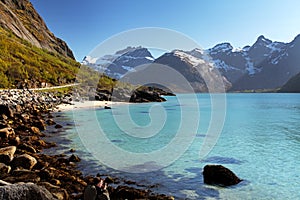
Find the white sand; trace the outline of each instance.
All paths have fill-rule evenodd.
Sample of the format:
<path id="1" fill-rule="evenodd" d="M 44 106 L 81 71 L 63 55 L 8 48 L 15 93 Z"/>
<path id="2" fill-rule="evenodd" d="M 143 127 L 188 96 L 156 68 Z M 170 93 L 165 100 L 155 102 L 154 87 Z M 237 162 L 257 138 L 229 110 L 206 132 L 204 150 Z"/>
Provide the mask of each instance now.
<path id="1" fill-rule="evenodd" d="M 107 106 L 111 107 L 112 105 L 119 104 L 126 104 L 126 102 L 120 102 L 102 101 L 86 101 L 82 102 L 72 102 L 72 106 L 71 104 L 61 104 L 57 106 L 57 110 L 60 111 L 66 111 L 76 109 L 93 108 L 99 108 Z"/>

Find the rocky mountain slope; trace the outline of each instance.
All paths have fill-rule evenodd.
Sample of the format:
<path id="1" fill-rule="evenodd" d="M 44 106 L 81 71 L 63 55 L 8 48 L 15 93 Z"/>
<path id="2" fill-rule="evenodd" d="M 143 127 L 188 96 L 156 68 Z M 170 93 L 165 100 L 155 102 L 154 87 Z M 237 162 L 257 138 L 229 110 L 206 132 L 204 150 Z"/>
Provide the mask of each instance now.
<path id="1" fill-rule="evenodd" d="M 246 46 L 241 49 L 234 49 L 230 43 L 224 43 L 218 44 L 212 48 L 206 50 L 198 49 L 194 49 L 190 51 L 174 50 L 172 52 L 163 54 L 161 57 L 155 59 L 147 54 L 141 56 L 140 62 L 132 63 L 137 58 L 126 55 L 127 50 L 119 51 L 123 53 L 97 58 L 86 57 L 83 62 L 95 68 L 107 69 L 109 65 L 104 65 L 105 61 L 109 60 L 118 63 L 111 66 L 105 73 L 119 79 L 128 71 L 133 71 L 137 63 L 141 64 L 158 63 L 170 66 L 182 73 L 192 84 L 196 91 L 203 92 L 208 91 L 203 81 L 203 77 L 199 77 L 199 74 L 195 76 L 195 71 L 192 71 L 193 61 L 201 62 L 203 61 L 214 69 L 218 69 L 223 76 L 224 84 L 227 90 L 234 91 L 257 90 L 275 90 L 281 87 L 292 77 L 300 72 L 300 58 L 299 54 L 300 50 L 300 34 L 291 43 L 274 42 L 262 36 L 258 37 L 257 41 L 251 46 Z M 137 49 L 142 49 L 147 53 L 147 49 L 140 47 Z M 206 68 L 200 67 L 199 69 Z M 186 57 L 186 59 L 181 58 Z"/>
<path id="2" fill-rule="evenodd" d="M 283 86 L 279 91 L 280 92 L 297 93 L 300 93 L 300 73 L 299 73 L 293 77 L 285 84 Z"/>
<path id="3" fill-rule="evenodd" d="M 155 60 L 154 63 L 160 64 L 168 66 L 177 71 L 185 78 L 192 87 L 195 92 L 209 92 L 208 83 L 216 83 L 223 80 L 224 86 L 227 90 L 231 87 L 231 83 L 223 76 L 217 73 L 216 69 L 205 60 L 205 59 L 191 55 L 189 52 L 185 52 L 180 50 L 175 50 L 170 53 L 166 53 L 160 57 Z M 181 86 L 176 83 L 176 86 L 172 86 L 171 90 L 178 92 L 185 92 Z"/>
<path id="4" fill-rule="evenodd" d="M 80 64 L 74 60 L 73 54 L 65 42 L 55 37 L 48 29 L 44 22 L 32 6 L 32 4 L 27 0 L 1 0 L 0 3 L 0 64 L 0 88 L 22 88 L 27 87 L 31 88 L 65 84 L 74 82 Z"/>
<path id="5" fill-rule="evenodd" d="M 0 0 L 0 27 L 9 30 L 20 38 L 24 39 L 28 41 L 32 44 L 38 47 L 64 55 L 74 59 L 74 55 L 70 49 L 64 41 L 54 36 L 54 35 L 47 27 L 45 23 L 38 13 L 37 13 L 32 5 L 29 0 Z"/>

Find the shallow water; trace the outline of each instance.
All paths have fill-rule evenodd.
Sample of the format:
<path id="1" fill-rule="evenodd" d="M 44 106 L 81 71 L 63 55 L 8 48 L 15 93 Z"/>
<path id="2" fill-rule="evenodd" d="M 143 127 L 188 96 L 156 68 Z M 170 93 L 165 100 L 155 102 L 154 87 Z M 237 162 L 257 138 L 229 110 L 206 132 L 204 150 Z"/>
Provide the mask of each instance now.
<path id="1" fill-rule="evenodd" d="M 206 145 L 205 140 L 214 139 L 217 133 L 207 134 L 210 121 L 213 127 L 223 124 L 221 119 L 211 121 L 213 104 L 209 94 L 198 94 L 196 97 L 187 93 L 176 97 L 167 97 L 168 101 L 164 103 L 135 104 L 114 106 L 112 110 L 96 109 L 90 109 L 64 112 L 57 120 L 68 124 L 64 124 L 68 129 L 57 139 L 61 141 L 61 151 L 72 148 L 76 149 L 78 154 L 85 160 L 79 166 L 87 173 L 110 173 L 127 179 L 134 180 L 143 185 L 156 185 L 152 190 L 172 195 L 179 199 L 300 199 L 300 123 L 300 94 L 226 94 L 226 112 L 224 125 L 221 133 L 213 148 L 207 156 L 201 157 L 199 153 L 201 148 Z M 202 169 L 206 164 L 222 164 L 236 173 L 243 181 L 237 186 L 222 188 L 203 184 Z M 215 106 L 217 115 L 222 115 L 221 109 Z"/>

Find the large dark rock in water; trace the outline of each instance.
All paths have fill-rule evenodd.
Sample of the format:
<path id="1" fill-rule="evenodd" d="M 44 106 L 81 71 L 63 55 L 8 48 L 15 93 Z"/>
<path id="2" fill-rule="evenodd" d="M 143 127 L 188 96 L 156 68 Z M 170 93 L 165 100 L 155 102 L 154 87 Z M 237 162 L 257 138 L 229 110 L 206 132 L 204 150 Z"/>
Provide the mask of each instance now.
<path id="1" fill-rule="evenodd" d="M 221 165 L 206 165 L 204 168 L 203 175 L 204 179 L 204 183 L 212 185 L 228 186 L 235 185 L 241 182 L 242 180 L 240 179 L 230 170 Z"/>
<path id="2" fill-rule="evenodd" d="M 40 187 L 32 183 L 27 183 L 23 184 L 17 184 L 2 186 L 0 188 L 0 199 L 11 200 L 53 200 L 55 199 L 51 193 L 43 187 Z"/>

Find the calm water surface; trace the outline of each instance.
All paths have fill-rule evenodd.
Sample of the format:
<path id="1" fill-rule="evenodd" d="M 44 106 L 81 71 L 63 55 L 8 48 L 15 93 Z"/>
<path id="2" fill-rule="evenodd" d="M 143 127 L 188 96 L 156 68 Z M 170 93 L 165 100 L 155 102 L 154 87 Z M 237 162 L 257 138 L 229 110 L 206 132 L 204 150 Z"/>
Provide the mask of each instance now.
<path id="1" fill-rule="evenodd" d="M 168 101 L 160 104 L 155 103 L 126 105 L 126 112 L 123 105 L 113 106 L 113 110 L 92 109 L 64 112 L 58 119 L 68 128 L 65 133 L 61 134 L 59 139 L 62 144 L 61 152 L 71 148 L 76 148 L 78 154 L 85 160 L 80 165 L 81 169 L 88 173 L 96 174 L 97 172 L 114 174 L 119 177 L 136 181 L 141 184 L 148 185 L 156 185 L 152 190 L 172 195 L 179 199 L 292 199 L 300 199 L 300 94 L 226 94 L 226 118 L 220 137 L 211 152 L 204 158 L 200 158 L 199 152 L 206 135 L 211 117 L 211 100 L 209 94 L 197 94 L 198 105 L 188 103 L 191 95 L 185 94 L 174 97 L 167 97 Z M 183 131 L 189 134 L 196 120 L 188 118 L 199 113 L 199 128 L 190 134 L 192 138 L 192 143 L 179 159 L 172 164 L 157 171 L 145 173 L 128 173 L 109 168 L 94 157 L 101 157 L 104 153 L 117 163 L 122 163 L 122 159 L 115 155 L 110 154 L 101 148 L 109 141 L 119 149 L 129 152 L 146 154 L 163 148 L 171 142 L 180 126 L 180 122 L 189 123 Z M 221 164 L 233 170 L 243 181 L 237 186 L 222 188 L 203 184 L 202 169 L 206 164 Z M 155 169 L 157 162 L 146 162 L 142 167 Z M 99 142 L 99 125 L 107 139 Z M 76 129 L 72 122 L 72 118 L 76 118 Z M 179 103 L 178 98 L 184 99 L 185 104 Z M 192 115 L 183 114 L 183 109 Z M 131 122 L 126 122 L 129 113 Z M 91 117 L 95 119 L 98 123 L 91 122 Z M 118 122 L 114 116 L 119 116 Z M 127 135 L 128 132 L 135 135 Z M 82 134 L 86 134 L 83 140 Z"/>

